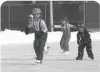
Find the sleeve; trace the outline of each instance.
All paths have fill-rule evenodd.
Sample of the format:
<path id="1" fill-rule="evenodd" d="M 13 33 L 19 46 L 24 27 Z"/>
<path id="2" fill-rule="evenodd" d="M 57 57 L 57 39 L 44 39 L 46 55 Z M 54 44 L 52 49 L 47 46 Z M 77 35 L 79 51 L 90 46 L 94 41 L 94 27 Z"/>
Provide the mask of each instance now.
<path id="1" fill-rule="evenodd" d="M 90 39 L 90 35 L 88 31 L 86 29 L 85 36 L 85 42 L 86 42 L 90 41 L 91 37 Z"/>
<path id="2" fill-rule="evenodd" d="M 79 31 L 77 34 L 77 44 L 79 44 L 79 38 L 80 40 L 79 35 Z"/>
<path id="3" fill-rule="evenodd" d="M 90 38 L 90 35 L 87 31 L 87 37 Z"/>
<path id="4" fill-rule="evenodd" d="M 47 28 L 47 27 L 44 20 L 41 20 L 41 24 L 39 25 L 41 25 L 41 29 L 44 33 L 48 31 Z"/>
<path id="5" fill-rule="evenodd" d="M 73 28 L 74 26 L 75 25 L 68 24 L 69 29 L 70 28 Z"/>
<path id="6" fill-rule="evenodd" d="M 54 25 L 54 28 L 62 28 L 62 26 L 60 25 Z"/>

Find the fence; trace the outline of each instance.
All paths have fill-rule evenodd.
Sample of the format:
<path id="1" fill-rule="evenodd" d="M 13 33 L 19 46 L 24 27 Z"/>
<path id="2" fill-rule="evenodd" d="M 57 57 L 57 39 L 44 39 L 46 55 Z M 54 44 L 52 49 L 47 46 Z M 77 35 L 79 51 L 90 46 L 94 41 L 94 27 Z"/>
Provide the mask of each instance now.
<path id="1" fill-rule="evenodd" d="M 32 13 L 32 9 L 36 7 L 40 8 L 42 11 L 42 17 L 45 21 L 47 24 L 48 22 L 47 27 L 49 25 L 50 21 L 49 6 L 50 5 L 44 4 L 38 4 L 40 5 L 36 4 L 34 5 L 32 4 L 28 5 L 14 5 L 3 7 L 2 7 L 1 11 L 2 9 L 2 27 L 8 28 L 9 29 L 13 29 L 22 30 L 23 32 L 23 30 L 28 23 L 28 15 Z"/>
<path id="2" fill-rule="evenodd" d="M 97 3 L 93 2 L 92 3 L 86 2 L 88 3 L 82 2 L 84 3 L 79 4 L 81 3 L 72 4 L 74 3 L 70 4 L 71 3 L 63 4 L 53 4 L 53 23 L 54 25 L 58 25 L 61 24 L 61 19 L 65 18 L 64 17 L 64 16 L 68 16 L 69 19 L 71 24 L 78 25 L 76 24 L 82 23 L 86 23 L 87 26 L 93 28 L 98 28 L 99 26 L 98 27 L 99 23 L 99 10 L 98 12 L 99 5 Z M 19 30 L 23 31 L 25 27 L 28 23 L 28 17 L 27 17 L 30 13 L 31 15 L 32 9 L 32 8 L 37 7 L 41 8 L 42 12 L 42 16 L 44 17 L 42 17 L 45 21 L 47 25 L 48 28 L 50 25 L 50 5 L 48 4 L 27 4 L 29 5 L 25 4 L 23 5 L 19 4 L 21 5 L 13 5 L 1 7 L 1 20 L 2 24 L 1 22 L 2 26 L 1 24 L 2 31 L 3 30 L 7 28 L 8 29 L 12 29 Z"/>

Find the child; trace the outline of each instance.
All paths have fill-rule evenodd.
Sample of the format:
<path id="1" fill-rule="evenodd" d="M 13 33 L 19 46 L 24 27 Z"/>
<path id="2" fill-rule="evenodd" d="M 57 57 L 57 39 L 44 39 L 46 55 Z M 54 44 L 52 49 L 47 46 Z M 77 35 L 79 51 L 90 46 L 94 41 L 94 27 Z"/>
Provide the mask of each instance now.
<path id="1" fill-rule="evenodd" d="M 29 24 L 27 29 L 31 28 L 33 24 L 33 20 L 34 18 L 32 14 L 29 14 L 28 17 L 28 22 Z M 47 54 L 48 54 L 49 49 L 50 47 L 46 45 L 45 45 L 44 49 L 44 53 Z M 35 59 L 36 59 L 36 57 L 32 57 Z M 29 35 L 30 30 L 28 33 Z"/>
<path id="2" fill-rule="evenodd" d="M 30 32 L 30 29 L 28 28 L 31 28 L 33 23 L 33 15 L 31 14 L 29 15 L 28 16 L 28 21 L 29 25 L 25 28 L 25 33 L 27 36 Z"/>
<path id="3" fill-rule="evenodd" d="M 35 31 L 35 36 L 34 47 L 36 55 L 36 59 L 35 63 L 42 63 L 43 57 L 44 47 L 47 40 L 47 27 L 44 20 L 41 19 L 42 12 L 41 12 L 40 8 L 34 8 L 32 11 L 34 18 L 32 22 L 30 22 L 29 26 L 28 24 L 28 28 L 29 28 L 33 27 Z"/>
<path id="4" fill-rule="evenodd" d="M 79 45 L 78 48 L 78 57 L 77 55 L 76 60 L 82 60 L 83 59 L 84 49 L 86 46 L 86 50 L 89 58 L 94 59 L 94 57 L 92 51 L 91 40 L 90 35 L 86 28 L 85 29 L 85 25 L 83 24 L 79 26 L 79 32 L 77 34 L 77 44 Z"/>
<path id="5" fill-rule="evenodd" d="M 69 43 L 71 35 L 70 27 L 71 28 L 77 28 L 73 25 L 69 24 L 68 18 L 66 16 L 63 21 L 62 19 L 62 27 L 61 25 L 63 33 L 60 43 L 61 48 L 61 52 L 65 54 L 65 55 L 69 54 Z"/>
<path id="6" fill-rule="evenodd" d="M 28 28 L 29 28 L 33 27 L 30 25 L 33 25 L 33 20 L 34 18 L 32 14 L 28 15 L 28 24 L 29 22 Z"/>

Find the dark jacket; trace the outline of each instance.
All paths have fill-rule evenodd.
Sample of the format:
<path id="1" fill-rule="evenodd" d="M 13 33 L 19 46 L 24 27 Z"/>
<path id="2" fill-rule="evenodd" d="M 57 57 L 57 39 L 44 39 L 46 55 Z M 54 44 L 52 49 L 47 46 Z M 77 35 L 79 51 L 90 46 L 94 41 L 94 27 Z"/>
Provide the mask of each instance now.
<path id="1" fill-rule="evenodd" d="M 77 34 L 77 44 L 90 44 L 91 42 L 90 34 L 89 33 L 85 27 L 83 34 L 82 32 L 81 34 L 80 30 Z"/>

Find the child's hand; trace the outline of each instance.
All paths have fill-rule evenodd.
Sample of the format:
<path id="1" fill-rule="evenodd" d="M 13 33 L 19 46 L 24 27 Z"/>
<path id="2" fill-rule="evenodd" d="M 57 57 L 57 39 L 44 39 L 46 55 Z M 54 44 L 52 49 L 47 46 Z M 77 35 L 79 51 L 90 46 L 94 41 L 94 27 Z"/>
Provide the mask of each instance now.
<path id="1" fill-rule="evenodd" d="M 65 20 L 61 20 L 62 24 L 65 24 L 67 22 Z"/>
<path id="2" fill-rule="evenodd" d="M 52 27 L 55 28 L 54 24 L 53 26 L 52 24 L 51 29 Z"/>
<path id="3" fill-rule="evenodd" d="M 79 45 L 82 45 L 82 42 L 79 42 Z"/>
<path id="4" fill-rule="evenodd" d="M 77 29 L 77 27 L 73 25 L 73 28 L 76 29 Z"/>
<path id="5" fill-rule="evenodd" d="M 77 44 L 80 45 L 83 43 L 79 41 L 78 42 L 77 40 Z"/>

